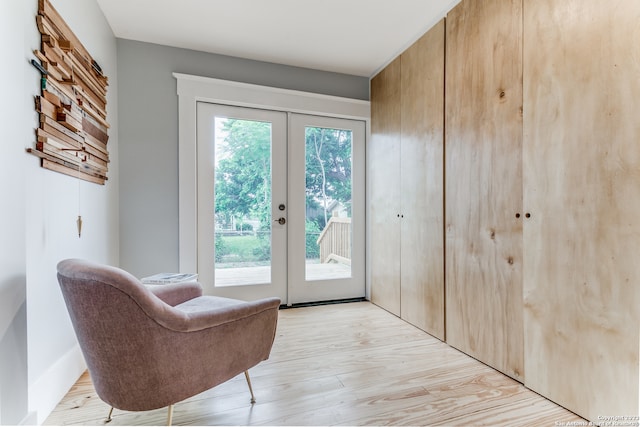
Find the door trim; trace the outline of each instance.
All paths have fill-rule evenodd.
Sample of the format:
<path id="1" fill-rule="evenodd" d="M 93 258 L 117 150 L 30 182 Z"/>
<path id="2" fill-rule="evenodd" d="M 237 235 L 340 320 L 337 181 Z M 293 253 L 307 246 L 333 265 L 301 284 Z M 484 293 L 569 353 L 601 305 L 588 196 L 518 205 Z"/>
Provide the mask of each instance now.
<path id="1" fill-rule="evenodd" d="M 271 157 L 271 184 L 270 219 L 287 214 L 275 208 L 280 204 L 288 205 L 287 196 L 287 114 L 278 111 L 205 103 L 198 103 L 197 111 L 198 115 L 197 131 L 198 173 L 198 248 L 197 273 L 206 294 L 246 300 L 277 296 L 283 301 L 287 301 L 287 227 L 273 223 L 271 229 L 271 249 L 269 281 L 228 286 L 219 286 L 215 274 L 219 272 L 214 261 L 215 229 L 215 175 L 216 163 L 215 156 L 216 118 L 231 118 L 247 121 L 267 123 L 271 125 L 270 151 Z"/>
<path id="2" fill-rule="evenodd" d="M 289 304 L 362 297 L 366 295 L 365 248 L 365 224 L 366 220 L 365 209 L 365 134 L 366 124 L 360 120 L 297 114 L 289 114 L 288 124 L 289 128 L 289 170 L 288 190 L 289 210 L 288 246 L 289 250 L 288 285 Z M 306 126 L 340 129 L 347 129 L 352 132 L 352 167 L 351 171 L 352 189 L 352 231 L 351 274 L 348 278 L 332 278 L 308 279 L 306 275 L 305 248 L 305 239 L 300 237 L 305 235 L 306 208 L 305 197 L 305 175 L 306 171 L 305 152 L 305 130 Z"/>
<path id="3" fill-rule="evenodd" d="M 177 80 L 179 134 L 178 139 L 179 193 L 179 272 L 195 272 L 197 267 L 197 181 L 196 106 L 197 102 L 204 102 L 280 111 L 359 120 L 364 121 L 368 134 L 370 126 L 370 102 L 366 101 L 306 92 L 229 81 L 177 73 L 172 74 Z"/>

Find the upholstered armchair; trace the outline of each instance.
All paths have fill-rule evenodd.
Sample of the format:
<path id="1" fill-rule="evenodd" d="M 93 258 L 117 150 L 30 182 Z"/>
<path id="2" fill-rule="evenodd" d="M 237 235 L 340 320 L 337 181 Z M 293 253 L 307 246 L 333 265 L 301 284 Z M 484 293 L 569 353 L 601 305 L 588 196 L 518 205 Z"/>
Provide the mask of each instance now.
<path id="1" fill-rule="evenodd" d="M 244 372 L 251 392 L 251 403 L 255 402 L 247 370 L 268 358 L 274 341 L 280 300 L 272 298 L 251 302 L 202 295 L 202 289 L 198 282 L 148 286 L 121 269 L 72 258 L 58 263 L 58 279 L 71 320 L 98 396 L 112 407 L 108 421 L 114 408 L 131 411 L 141 411 L 169 407 L 168 424 L 172 421 L 173 404 L 205 391 Z"/>

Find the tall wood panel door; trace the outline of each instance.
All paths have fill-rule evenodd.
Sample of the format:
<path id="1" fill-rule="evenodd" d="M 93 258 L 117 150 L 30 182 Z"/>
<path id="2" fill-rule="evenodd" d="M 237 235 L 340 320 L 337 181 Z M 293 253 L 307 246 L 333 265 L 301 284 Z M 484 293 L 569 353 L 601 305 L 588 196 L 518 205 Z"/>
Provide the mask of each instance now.
<path id="1" fill-rule="evenodd" d="M 445 186 L 446 228 L 446 336 L 449 344 L 520 381 L 524 379 L 522 295 L 522 62 L 522 0 L 464 0 L 448 14 L 446 22 Z"/>
<path id="2" fill-rule="evenodd" d="M 558 0 L 524 0 L 524 31 L 524 124 L 524 203 L 531 216 L 525 223 L 525 261 L 524 277 L 526 386 L 594 422 L 603 422 L 601 417 L 638 415 L 640 275 L 640 123 L 638 110 L 640 89 L 640 1 Z"/>
<path id="3" fill-rule="evenodd" d="M 367 152 L 367 169 L 369 188 L 369 259 L 370 267 L 371 299 L 373 303 L 400 317 L 400 163 L 401 105 L 400 82 L 401 64 L 398 57 L 371 80 L 371 139 Z"/>
<path id="4" fill-rule="evenodd" d="M 437 337 L 444 340 L 444 267 L 443 206 L 444 70 L 444 20 L 437 24 L 401 55 L 401 254 L 401 318 Z"/>

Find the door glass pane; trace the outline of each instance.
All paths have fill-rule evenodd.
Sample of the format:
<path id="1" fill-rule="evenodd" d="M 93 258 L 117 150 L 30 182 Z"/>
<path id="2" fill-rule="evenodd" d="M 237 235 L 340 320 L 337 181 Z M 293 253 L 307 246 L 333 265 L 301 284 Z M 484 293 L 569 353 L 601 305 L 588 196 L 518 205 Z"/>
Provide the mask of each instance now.
<path id="1" fill-rule="evenodd" d="M 265 122 L 216 117 L 215 124 L 215 286 L 229 286 L 271 283 L 271 184 L 272 180 L 271 153 L 272 127 L 271 123 Z"/>
<path id="2" fill-rule="evenodd" d="M 306 253 L 305 280 L 319 280 L 351 277 L 352 205 L 352 131 L 317 127 L 305 127 L 305 156 L 306 198 L 305 241 Z"/>

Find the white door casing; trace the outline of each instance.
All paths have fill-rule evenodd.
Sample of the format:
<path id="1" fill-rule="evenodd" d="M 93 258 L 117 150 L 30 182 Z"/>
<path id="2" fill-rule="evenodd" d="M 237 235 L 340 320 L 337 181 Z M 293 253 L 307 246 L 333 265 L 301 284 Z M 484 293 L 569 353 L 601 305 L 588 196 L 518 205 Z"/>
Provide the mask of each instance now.
<path id="1" fill-rule="evenodd" d="M 180 272 L 198 272 L 198 239 L 203 230 L 199 230 L 198 215 L 198 164 L 197 141 L 197 103 L 216 103 L 231 106 L 239 106 L 284 112 L 305 114 L 313 116 L 353 119 L 360 122 L 364 126 L 363 135 L 369 132 L 369 102 L 365 101 L 276 88 L 220 80 L 174 73 L 176 79 L 179 98 L 179 256 Z M 365 287 L 365 269 L 364 166 L 364 139 L 360 148 L 354 147 L 354 152 L 360 150 L 362 155 L 361 160 L 354 159 L 354 188 L 360 181 L 361 187 L 356 198 L 361 197 L 362 215 L 361 225 L 354 228 L 353 240 L 362 247 L 359 251 L 354 248 L 354 256 L 363 258 L 353 263 L 362 265 L 361 272 L 354 272 L 352 278 L 360 283 L 361 288 Z M 295 302 L 309 301 L 323 296 L 316 296 L 311 299 L 297 294 L 294 290 L 292 297 L 283 298 L 283 303 L 291 304 Z M 357 176 L 358 162 L 362 162 L 361 175 Z M 351 293 L 345 293 L 341 298 L 352 297 Z M 305 282 L 302 288 L 313 286 Z M 245 299 L 254 299 L 249 294 Z M 365 296 L 363 290 L 359 296 Z M 370 294 L 367 286 L 366 295 Z M 295 270 L 290 277 L 296 275 Z M 361 226 L 362 230 L 355 230 Z"/>
<path id="2" fill-rule="evenodd" d="M 198 236 L 197 240 L 197 270 L 200 282 L 205 286 L 207 293 L 222 296 L 247 300 L 276 296 L 285 302 L 287 298 L 287 274 L 286 270 L 287 260 L 287 229 L 286 224 L 271 223 L 271 260 L 269 277 L 257 283 L 252 283 L 236 286 L 219 286 L 215 276 L 214 250 L 215 246 L 214 212 L 215 200 L 214 192 L 215 152 L 215 118 L 229 118 L 271 123 L 271 204 L 272 218 L 286 217 L 286 212 L 279 212 L 278 205 L 287 205 L 286 194 L 287 175 L 286 126 L 287 120 L 286 113 L 272 111 L 199 102 L 197 108 L 197 200 L 198 204 L 197 219 Z"/>
<path id="3" fill-rule="evenodd" d="M 293 304 L 307 302 L 364 297 L 365 291 L 365 122 L 346 119 L 296 114 L 290 114 L 289 129 L 290 140 L 289 145 L 289 270 L 289 302 Z M 305 206 L 305 130 L 309 127 L 347 130 L 352 132 L 352 202 L 352 228 L 351 273 L 350 277 L 335 279 L 327 278 L 319 280 L 310 280 L 305 267 Z"/>

